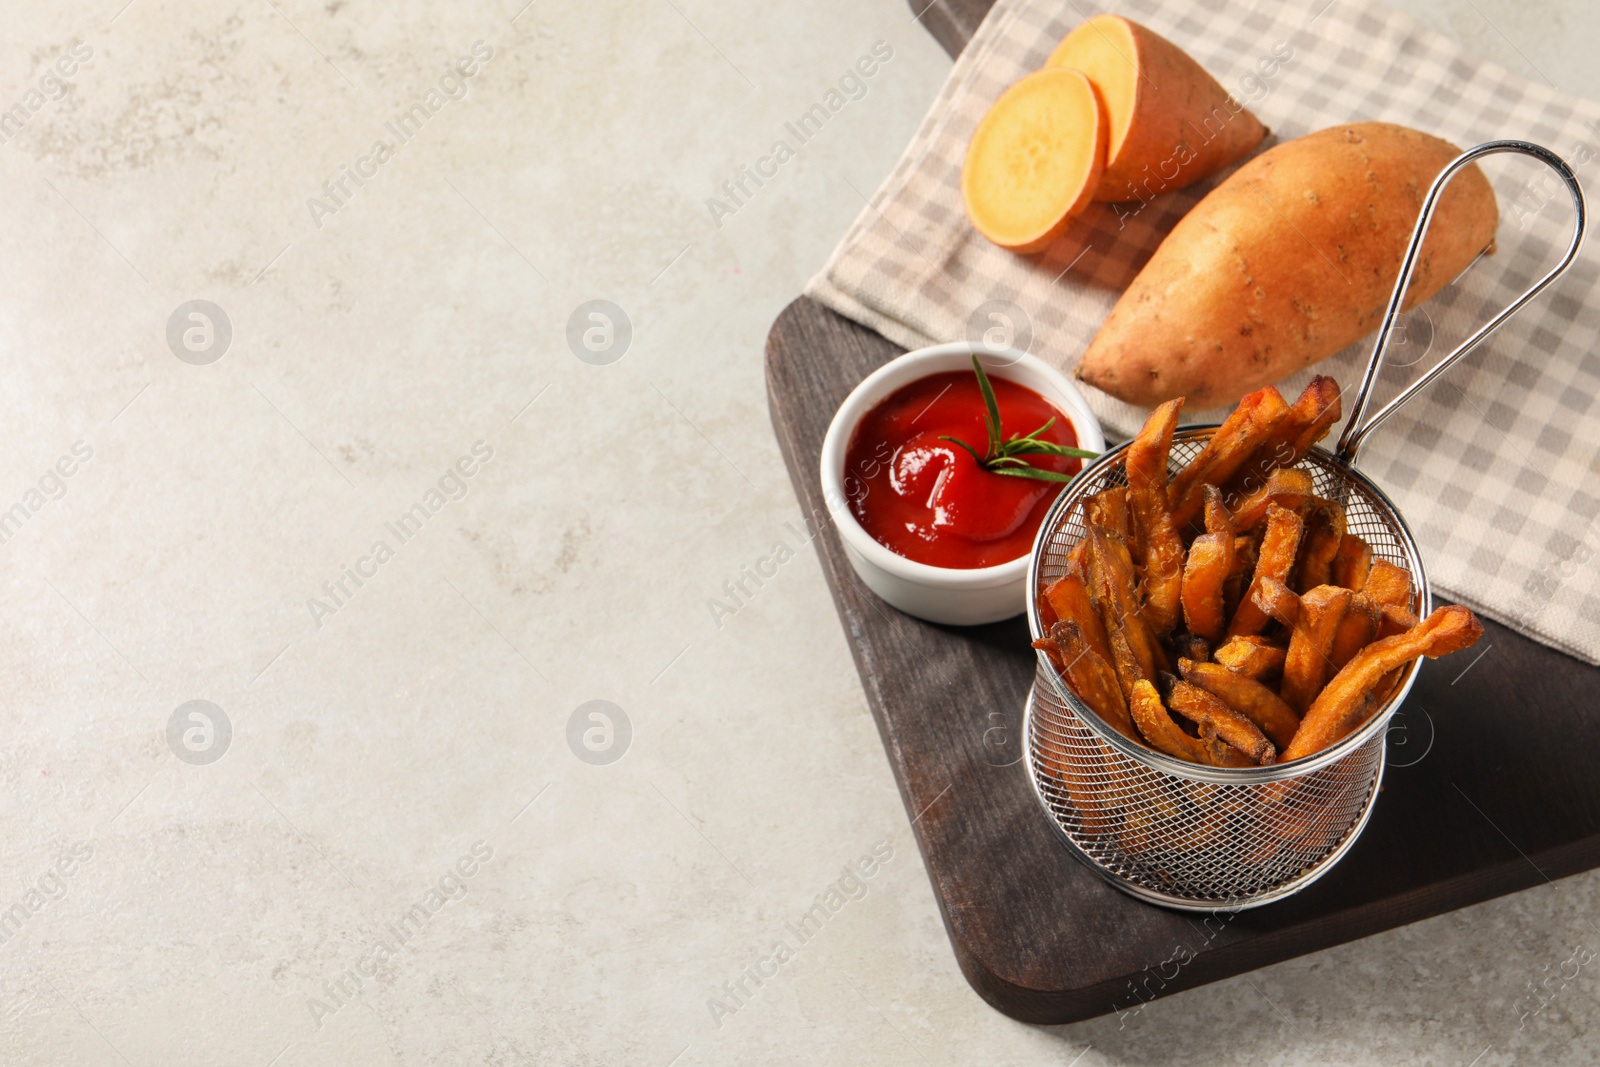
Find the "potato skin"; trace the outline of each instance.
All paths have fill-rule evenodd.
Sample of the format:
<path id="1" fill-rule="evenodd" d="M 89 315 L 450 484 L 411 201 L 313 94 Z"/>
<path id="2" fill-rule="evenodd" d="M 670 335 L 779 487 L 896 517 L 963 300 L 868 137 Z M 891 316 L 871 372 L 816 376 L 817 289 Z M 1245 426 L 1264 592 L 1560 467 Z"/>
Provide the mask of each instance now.
<path id="1" fill-rule="evenodd" d="M 1148 407 L 1182 395 L 1195 407 L 1223 406 L 1332 354 L 1378 328 L 1430 183 L 1461 151 L 1447 141 L 1387 122 L 1339 125 L 1278 145 L 1242 166 L 1181 219 L 1117 302 L 1077 367 L 1077 377 L 1124 401 Z M 1457 175 L 1443 193 L 1404 303 L 1408 309 L 1437 292 L 1491 245 L 1498 222 L 1497 202 L 1487 180 L 1475 164 Z"/>
<path id="2" fill-rule="evenodd" d="M 1114 36 L 1119 54 L 1125 46 L 1132 48 L 1134 101 L 1126 138 L 1106 163 L 1092 199 L 1107 202 L 1145 201 L 1164 192 L 1178 190 L 1228 167 L 1254 150 L 1268 133 L 1260 121 L 1181 48 L 1141 24 L 1117 15 L 1096 15 L 1063 41 L 1047 62 L 1046 67 L 1074 67 L 1072 42 L 1078 35 Z"/>

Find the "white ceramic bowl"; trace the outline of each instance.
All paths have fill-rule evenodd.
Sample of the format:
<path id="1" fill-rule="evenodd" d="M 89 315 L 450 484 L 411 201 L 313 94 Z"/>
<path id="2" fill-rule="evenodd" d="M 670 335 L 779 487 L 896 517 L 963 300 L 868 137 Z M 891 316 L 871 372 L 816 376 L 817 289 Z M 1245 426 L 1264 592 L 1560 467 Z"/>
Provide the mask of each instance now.
<path id="1" fill-rule="evenodd" d="M 1073 424 L 1080 448 L 1103 452 L 1105 444 L 1100 424 L 1068 377 L 1037 358 L 1014 349 L 995 349 L 971 342 L 955 342 L 908 352 L 883 366 L 863 380 L 841 404 L 826 433 L 821 452 L 821 487 L 851 565 L 870 590 L 903 612 L 934 622 L 958 625 L 974 625 L 1007 619 L 1025 611 L 1028 553 L 998 566 L 964 569 L 938 567 L 909 560 L 876 541 L 852 514 L 845 489 L 845 456 L 852 435 L 862 417 L 897 389 L 927 375 L 971 369 L 971 355 L 978 355 L 987 374 L 1028 387 L 1052 402 Z"/>

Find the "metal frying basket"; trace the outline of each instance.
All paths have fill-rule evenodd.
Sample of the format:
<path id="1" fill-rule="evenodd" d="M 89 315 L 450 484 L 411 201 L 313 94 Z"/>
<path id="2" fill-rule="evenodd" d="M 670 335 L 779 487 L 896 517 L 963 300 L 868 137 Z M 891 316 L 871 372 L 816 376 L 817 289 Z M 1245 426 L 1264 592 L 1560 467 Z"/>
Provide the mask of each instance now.
<path id="1" fill-rule="evenodd" d="M 1121 890 L 1146 901 L 1193 911 L 1235 911 L 1286 898 L 1322 876 L 1352 846 L 1371 813 L 1382 774 L 1388 721 L 1415 683 L 1419 663 L 1408 665 L 1386 703 L 1362 726 L 1329 748 L 1289 764 L 1234 769 L 1191 764 L 1130 741 L 1078 700 L 1042 651 L 1024 722 L 1029 780 L 1056 829 L 1073 852 Z M 1347 423 L 1334 453 L 1315 447 L 1298 465 L 1311 475 L 1317 495 L 1343 504 L 1349 532 L 1362 536 L 1375 555 L 1409 571 L 1414 589 L 1412 607 L 1420 617 L 1431 611 L 1431 591 L 1420 554 L 1402 515 L 1384 493 L 1352 465 L 1357 450 L 1369 432 L 1507 320 L 1571 264 L 1586 232 L 1584 198 L 1570 167 L 1555 153 L 1526 141 L 1492 141 L 1470 149 L 1444 168 L 1428 192 Z M 1566 253 L 1555 267 L 1363 423 L 1372 386 L 1441 193 L 1453 176 L 1480 157 L 1507 152 L 1531 155 L 1556 171 L 1570 191 L 1576 210 L 1576 229 Z M 1043 636 L 1037 593 L 1064 572 L 1068 554 L 1086 534 L 1082 501 L 1105 488 L 1126 484 L 1122 446 L 1103 454 L 1061 493 L 1041 525 L 1030 560 L 1028 618 L 1033 638 Z M 1175 469 L 1184 466 L 1205 446 L 1216 427 L 1178 430 L 1170 454 Z"/>

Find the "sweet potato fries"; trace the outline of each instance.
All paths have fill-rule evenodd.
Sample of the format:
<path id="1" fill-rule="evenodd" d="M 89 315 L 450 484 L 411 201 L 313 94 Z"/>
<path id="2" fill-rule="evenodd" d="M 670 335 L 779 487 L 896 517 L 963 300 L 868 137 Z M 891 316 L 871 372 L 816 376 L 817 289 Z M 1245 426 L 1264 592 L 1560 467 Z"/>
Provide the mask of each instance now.
<path id="1" fill-rule="evenodd" d="M 1074 693 L 1109 725 L 1130 739 L 1186 761 L 1221 767 L 1258 766 L 1310 756 L 1349 735 L 1384 705 L 1404 666 L 1421 656 L 1435 657 L 1469 647 L 1483 631 L 1469 609 L 1451 605 L 1418 620 L 1416 590 L 1409 574 L 1347 528 L 1341 504 L 1317 496 L 1311 471 L 1297 465 L 1340 417 L 1339 387 L 1332 379 L 1318 376 L 1291 405 L 1272 386 L 1247 396 L 1189 464 L 1169 476 L 1170 454 L 1182 398 L 1157 407 L 1124 454 L 1125 487 L 1106 489 L 1083 504 L 1088 535 L 1072 554 L 1067 573 L 1039 593 L 1049 633 L 1034 646 L 1047 653 Z"/>

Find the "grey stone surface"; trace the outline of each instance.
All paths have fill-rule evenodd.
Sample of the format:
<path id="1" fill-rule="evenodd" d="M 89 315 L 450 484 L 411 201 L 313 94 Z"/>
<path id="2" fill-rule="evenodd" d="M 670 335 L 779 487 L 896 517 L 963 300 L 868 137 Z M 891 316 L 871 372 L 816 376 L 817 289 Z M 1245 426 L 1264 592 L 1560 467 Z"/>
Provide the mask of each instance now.
<path id="1" fill-rule="evenodd" d="M 1595 875 L 1566 881 L 1155 1003 L 1136 1016 L 1045 1030 L 1011 1022 L 982 1004 L 959 975 L 767 422 L 760 355 L 766 331 L 890 167 L 949 65 L 899 0 L 743 5 L 657 0 L 610 4 L 508 2 L 9 3 L 0 44 L 0 109 L 25 108 L 1 145 L 0 510 L 19 504 L 0 544 L 0 675 L 8 695 L 0 762 L 0 1058 L 5 1064 L 668 1064 L 1545 1063 L 1596 1059 L 1596 976 L 1572 954 L 1598 946 Z M 1577 2 L 1410 1 L 1412 13 L 1477 49 L 1574 92 L 1600 96 L 1596 9 Z M 894 49 L 865 91 L 737 206 L 723 191 L 881 39 Z M 566 329 L 575 309 L 600 299 L 624 309 L 632 339 L 614 363 L 576 358 Z M 568 720 L 592 699 L 622 708 L 632 733 L 620 759 L 592 764 L 569 747 Z M 232 338 L 214 363 L 174 358 L 168 318 L 196 299 L 223 309 Z M 232 731 L 220 758 L 195 763 L 168 743 L 174 710 L 199 699 L 223 709 Z M 786 928 L 832 886 L 852 899 L 804 944 Z M 404 142 L 386 127 L 414 106 L 419 127 Z M 841 875 L 877 847 L 870 880 Z M 485 43 L 464 82 L 448 65 Z M 730 997 L 747 966 L 772 976 Z"/>

